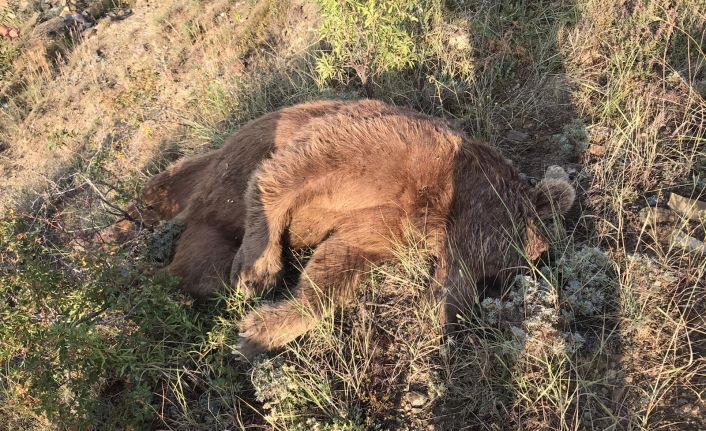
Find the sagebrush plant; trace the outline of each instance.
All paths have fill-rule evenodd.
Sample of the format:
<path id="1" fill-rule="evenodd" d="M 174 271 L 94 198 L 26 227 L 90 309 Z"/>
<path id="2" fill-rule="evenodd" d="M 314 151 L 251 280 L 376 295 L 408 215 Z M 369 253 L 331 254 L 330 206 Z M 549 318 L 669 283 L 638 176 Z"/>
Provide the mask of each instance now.
<path id="1" fill-rule="evenodd" d="M 3 324 L 0 328 L 0 360 L 9 371 L 2 375 L 0 393 L 7 430 L 14 428 L 13 411 L 23 412 L 45 427 L 53 426 L 79 429 L 125 427 L 141 429 L 151 426 L 165 410 L 187 407 L 176 404 L 178 395 L 189 382 L 190 375 L 203 373 L 213 363 L 217 363 L 230 354 L 230 350 L 213 351 L 209 338 L 218 335 L 218 325 L 211 322 L 215 317 L 208 308 L 198 307 L 188 298 L 173 291 L 174 281 L 167 277 L 151 279 L 141 275 L 134 263 L 137 256 L 86 255 L 80 252 L 62 251 L 47 241 L 39 220 L 25 215 L 10 214 L 0 225 L 2 261 L 0 282 L 5 300 L 0 306 Z M 229 392 L 232 387 L 235 368 L 221 364 L 213 374 L 199 385 L 210 384 L 209 390 Z M 210 423 L 218 420 L 221 403 L 228 403 L 225 398 L 209 407 L 209 419 L 190 419 Z M 161 399 L 154 391 L 155 385 L 161 386 L 174 400 Z M 196 367 L 194 355 L 201 356 Z"/>
<path id="2" fill-rule="evenodd" d="M 559 147 L 561 151 L 571 155 L 580 155 L 586 150 L 587 144 L 588 134 L 581 120 L 577 119 L 563 126 L 562 133 L 551 136 L 555 144 Z"/>

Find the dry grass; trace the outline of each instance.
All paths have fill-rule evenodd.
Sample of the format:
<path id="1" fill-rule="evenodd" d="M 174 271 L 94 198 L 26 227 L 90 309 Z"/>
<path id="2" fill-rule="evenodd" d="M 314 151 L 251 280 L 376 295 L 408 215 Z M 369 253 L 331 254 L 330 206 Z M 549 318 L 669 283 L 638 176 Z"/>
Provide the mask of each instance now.
<path id="1" fill-rule="evenodd" d="M 0 206 L 5 212 L 0 228 L 0 361 L 0 429 L 274 429 L 301 430 L 466 429 L 629 430 L 706 428 L 706 256 L 682 250 L 669 233 L 674 227 L 703 240 L 706 225 L 683 217 L 666 227 L 642 222 L 638 210 L 673 193 L 704 200 L 706 181 L 706 7 L 699 1 L 466 1 L 405 3 L 404 17 L 389 20 L 401 42 L 384 55 L 361 55 L 350 48 L 379 36 L 356 17 L 333 16 L 336 5 L 364 8 L 366 2 L 323 2 L 328 15 L 321 18 L 317 4 L 301 1 L 178 1 L 165 3 L 138 0 L 107 5 L 105 11 L 131 7 L 134 14 L 123 20 L 99 19 L 96 31 L 63 46 L 49 58 L 45 50 L 0 39 Z M 373 96 L 454 120 L 468 132 L 501 147 L 529 175 L 538 176 L 552 163 L 569 169 L 581 202 L 565 221 L 565 229 L 552 229 L 553 251 L 504 290 L 479 298 L 456 333 L 446 335 L 439 322 L 435 286 L 423 245 L 412 242 L 399 249 L 399 264 L 375 269 L 361 287 L 356 306 L 330 312 L 319 329 L 252 367 L 236 362 L 237 324 L 249 305 L 234 291 L 208 304 L 196 304 L 173 290 L 171 281 L 146 275 L 166 262 L 176 233 L 166 227 L 119 246 L 98 246 L 95 233 L 121 217 L 119 211 L 149 176 L 177 158 L 217 146 L 243 122 L 279 107 L 320 97 L 352 98 Z M 31 32 L 33 15 L 12 2 L 0 10 L 0 18 Z M 320 45 L 315 28 L 333 22 L 361 33 L 342 33 Z M 319 50 L 337 43 L 347 47 L 342 56 L 321 56 Z M 335 74 L 321 73 L 333 61 Z"/>

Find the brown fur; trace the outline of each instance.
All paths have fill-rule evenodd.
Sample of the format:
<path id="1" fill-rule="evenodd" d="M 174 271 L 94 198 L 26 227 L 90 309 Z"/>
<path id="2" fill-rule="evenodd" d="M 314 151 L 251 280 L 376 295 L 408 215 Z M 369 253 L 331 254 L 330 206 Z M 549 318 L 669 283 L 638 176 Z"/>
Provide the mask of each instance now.
<path id="1" fill-rule="evenodd" d="M 196 297 L 207 297 L 213 295 L 227 282 L 233 257 L 241 243 L 245 218 L 245 208 L 243 197 L 250 174 L 275 148 L 284 146 L 309 120 L 343 108 L 345 104 L 338 101 L 321 101 L 281 110 L 263 116 L 245 125 L 219 149 L 180 161 L 151 179 L 141 196 L 142 206 L 132 210 L 146 225 L 152 225 L 161 220 L 173 219 L 187 227 L 177 247 L 173 261 L 165 270 L 181 277 L 181 287 Z"/>
<path id="2" fill-rule="evenodd" d="M 282 272 L 282 254 L 285 243 L 296 248 L 315 247 L 290 300 L 262 306 L 247 315 L 241 325 L 241 352 L 246 356 L 282 345 L 312 328 L 327 303 L 340 305 L 350 300 L 361 276 L 370 266 L 394 259 L 393 248 L 410 230 L 425 239 L 438 263 L 436 276 L 446 287 L 448 321 L 453 319 L 473 297 L 476 281 L 486 278 L 508 277 L 524 264 L 523 253 L 535 259 L 546 247 L 536 229 L 538 221 L 551 217 L 554 209 L 563 214 L 573 203 L 574 191 L 565 181 L 546 179 L 534 188 L 526 184 L 512 165 L 498 151 L 481 142 L 470 140 L 440 120 L 373 101 L 353 102 L 316 102 L 271 113 L 245 126 L 222 149 L 177 164 L 150 182 L 145 195 L 153 218 L 175 218 L 187 226 L 169 270 L 183 277 L 182 286 L 195 295 L 211 295 L 229 269 L 229 260 L 237 251 L 231 267 L 231 282 L 249 294 L 261 294 L 275 285 Z"/>

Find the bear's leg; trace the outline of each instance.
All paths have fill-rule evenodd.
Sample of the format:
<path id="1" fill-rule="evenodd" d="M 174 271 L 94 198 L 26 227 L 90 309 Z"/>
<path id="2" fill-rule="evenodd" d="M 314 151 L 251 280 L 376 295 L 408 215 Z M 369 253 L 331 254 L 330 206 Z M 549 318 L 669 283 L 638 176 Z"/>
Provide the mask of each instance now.
<path id="1" fill-rule="evenodd" d="M 230 273 L 230 280 L 231 286 L 235 287 L 244 293 L 246 297 L 261 296 L 276 285 L 277 279 L 282 267 L 282 247 L 281 238 L 286 225 L 285 217 L 280 211 L 288 205 L 276 196 L 269 197 L 270 206 L 266 207 L 262 200 L 259 191 L 249 191 L 246 195 L 247 213 L 243 241 L 232 262 Z"/>
<path id="2" fill-rule="evenodd" d="M 321 191 L 316 187 L 306 187 L 307 179 L 320 177 L 316 172 L 308 170 L 309 159 L 304 159 L 297 153 L 282 151 L 275 154 L 272 159 L 265 161 L 251 177 L 245 195 L 245 203 L 247 210 L 243 241 L 233 262 L 231 270 L 231 285 L 244 292 L 247 296 L 260 295 L 275 286 L 279 274 L 282 268 L 282 256 L 283 250 L 282 237 L 291 220 L 291 215 L 298 204 L 305 202 Z"/>
<path id="3" fill-rule="evenodd" d="M 304 269 L 291 299 L 261 306 L 247 314 L 241 324 L 239 351 L 248 359 L 252 359 L 255 354 L 282 346 L 315 327 L 328 306 L 343 305 L 354 297 L 354 293 L 362 274 L 370 269 L 372 265 L 383 261 L 390 256 L 375 250 L 366 250 L 343 238 L 334 236 L 321 243 L 317 248 Z"/>
<path id="4" fill-rule="evenodd" d="M 179 240 L 174 257 L 171 263 L 165 270 L 181 277 L 180 286 L 183 290 L 198 298 L 206 298 L 214 295 L 227 284 L 228 272 L 239 243 L 239 239 L 231 233 L 222 230 L 202 223 L 193 223 L 188 225 Z"/>

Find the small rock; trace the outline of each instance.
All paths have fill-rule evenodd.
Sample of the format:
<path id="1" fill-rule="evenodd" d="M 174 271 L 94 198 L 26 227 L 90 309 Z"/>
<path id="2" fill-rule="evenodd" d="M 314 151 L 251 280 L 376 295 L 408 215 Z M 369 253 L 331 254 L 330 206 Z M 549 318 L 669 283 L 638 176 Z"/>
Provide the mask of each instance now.
<path id="1" fill-rule="evenodd" d="M 679 216 L 675 212 L 668 209 L 661 208 L 657 207 L 644 207 L 639 212 L 639 217 L 642 223 L 650 222 L 651 224 L 670 223 L 679 222 Z"/>
<path id="2" fill-rule="evenodd" d="M 657 207 L 659 203 L 659 199 L 657 195 L 651 195 L 653 196 L 648 196 L 646 199 L 646 203 L 648 207 Z"/>
<path id="3" fill-rule="evenodd" d="M 706 254 L 706 244 L 702 241 L 698 239 L 686 234 L 680 230 L 676 229 L 673 233 L 672 239 L 677 246 L 690 252 L 695 252 L 699 253 Z"/>
<path id="4" fill-rule="evenodd" d="M 594 144 L 598 144 L 606 142 L 609 138 L 611 134 L 612 130 L 610 128 L 599 126 L 595 126 L 590 129 L 589 136 L 589 140 Z M 596 145 L 601 147 L 604 145 Z"/>
<path id="5" fill-rule="evenodd" d="M 668 204 L 669 208 L 690 219 L 696 221 L 706 220 L 706 202 L 690 199 L 671 192 Z"/>
<path id="6" fill-rule="evenodd" d="M 0 24 L 0 35 L 10 39 L 14 39 L 20 36 L 20 30 L 17 28 L 10 28 Z"/>
<path id="7" fill-rule="evenodd" d="M 407 394 L 407 399 L 410 406 L 414 408 L 418 408 L 423 406 L 427 403 L 428 399 L 427 395 L 421 393 L 416 391 L 412 391 Z"/>

